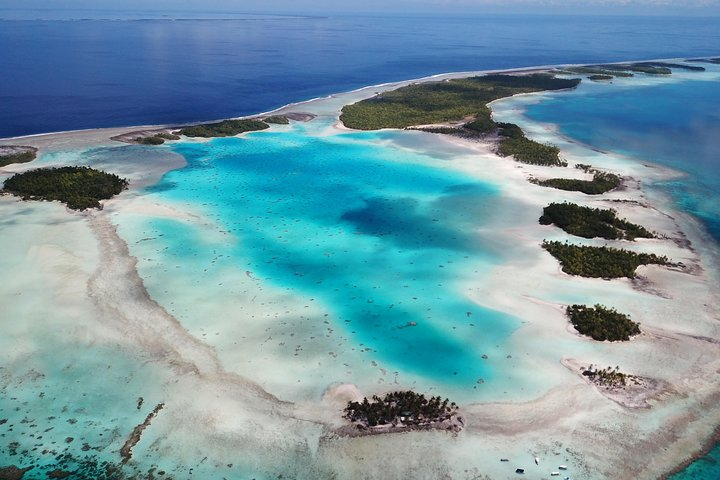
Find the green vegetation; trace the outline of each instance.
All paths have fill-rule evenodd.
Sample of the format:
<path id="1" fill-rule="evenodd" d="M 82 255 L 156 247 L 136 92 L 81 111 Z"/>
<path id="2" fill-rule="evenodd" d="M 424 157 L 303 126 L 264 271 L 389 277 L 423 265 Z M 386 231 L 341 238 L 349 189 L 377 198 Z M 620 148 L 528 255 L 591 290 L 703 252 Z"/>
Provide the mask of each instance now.
<path id="1" fill-rule="evenodd" d="M 658 62 L 642 62 L 635 65 L 642 65 L 658 67 L 663 67 L 672 69 L 673 68 L 691 71 L 705 71 L 706 69 L 700 66 L 694 66 L 680 63 Z"/>
<path id="2" fill-rule="evenodd" d="M 568 67 L 558 71 L 558 73 L 565 74 L 574 74 L 597 75 L 607 75 L 615 77 L 632 77 L 635 75 L 632 73 L 623 71 L 613 70 L 612 71 L 605 68 L 588 66 L 581 66 L 579 67 Z"/>
<path id="3" fill-rule="evenodd" d="M 641 63 L 633 63 L 631 64 L 620 64 L 598 65 L 594 67 L 600 68 L 614 72 L 620 71 L 623 72 L 634 72 L 655 75 L 668 75 L 672 74 L 671 69 L 665 66 L 654 66 L 653 64 Z"/>
<path id="4" fill-rule="evenodd" d="M 627 386 L 627 381 L 632 380 L 635 384 L 639 384 L 638 377 L 620 372 L 618 365 L 614 369 L 609 366 L 604 369 L 595 369 L 592 364 L 586 369 L 583 368 L 582 375 L 590 378 L 592 382 L 600 386 L 612 388 L 624 387 Z"/>
<path id="5" fill-rule="evenodd" d="M 613 75 L 601 74 L 593 74 L 588 77 L 590 80 L 595 81 L 606 81 L 614 79 Z"/>
<path id="6" fill-rule="evenodd" d="M 262 121 L 249 119 L 241 120 L 224 120 L 220 122 L 187 127 L 180 130 L 180 134 L 190 137 L 206 137 L 204 138 L 219 137 L 234 136 L 245 132 L 263 130 L 269 128 L 268 124 Z"/>
<path id="7" fill-rule="evenodd" d="M 151 136 L 147 137 L 136 137 L 135 141 L 140 144 L 147 145 L 159 145 L 164 144 L 165 140 L 163 138 L 156 136 Z"/>
<path id="8" fill-rule="evenodd" d="M 366 397 L 362 402 L 349 402 L 345 410 L 345 417 L 353 422 L 357 422 L 364 426 L 393 425 L 401 424 L 406 425 L 423 426 L 435 422 L 439 422 L 450 419 L 457 412 L 458 408 L 454 402 L 449 403 L 448 399 L 442 400 L 439 396 L 426 399 L 424 395 L 409 391 L 387 393 L 382 399 L 375 395 L 370 403 Z"/>
<path id="9" fill-rule="evenodd" d="M 569 203 L 552 203 L 543 209 L 543 214 L 539 220 L 540 224 L 547 225 L 554 224 L 568 233 L 585 238 L 594 238 L 599 237 L 610 240 L 621 239 L 633 240 L 637 238 L 653 238 L 652 234 L 642 226 L 618 219 L 615 210 L 592 208 Z"/>
<path id="10" fill-rule="evenodd" d="M 491 101 L 521 93 L 572 88 L 579 83 L 580 79 L 558 79 L 546 74 L 535 74 L 522 76 L 502 75 L 491 75 L 410 85 L 343 107 L 340 119 L 347 127 L 363 130 L 372 130 L 386 128 L 405 128 L 410 126 L 459 121 L 470 116 L 477 116 L 484 123 L 489 117 L 487 105 Z"/>
<path id="11" fill-rule="evenodd" d="M 10 164 L 23 163 L 29 162 L 35 159 L 37 154 L 37 150 L 35 147 L 15 146 L 4 146 L 0 148 L 0 167 L 2 167 Z"/>
<path id="12" fill-rule="evenodd" d="M 490 108 L 485 106 L 478 110 L 475 115 L 473 120 L 463 125 L 464 129 L 475 134 L 486 134 L 495 132 L 497 128 L 497 124 L 492 119 L 492 114 Z"/>
<path id="13" fill-rule="evenodd" d="M 429 133 L 444 134 L 450 135 L 465 136 L 467 135 L 464 129 L 455 127 L 445 126 L 440 126 L 436 127 L 427 127 L 409 128 L 409 130 L 414 130 L 421 131 Z"/>
<path id="14" fill-rule="evenodd" d="M 281 124 L 285 125 L 289 124 L 289 120 L 286 116 L 280 115 L 272 115 L 274 116 L 270 116 L 263 119 L 264 122 L 270 124 Z"/>
<path id="15" fill-rule="evenodd" d="M 500 142 L 499 149 L 499 154 L 503 156 L 512 156 L 518 161 L 529 164 L 549 166 L 567 166 L 567 162 L 559 158 L 560 149 L 555 146 L 541 143 L 528 139 L 518 125 L 507 123 L 498 123 L 499 135 L 505 138 Z"/>
<path id="16" fill-rule="evenodd" d="M 593 175 L 593 180 L 590 181 L 586 180 L 558 178 L 543 180 L 539 180 L 533 179 L 532 182 L 541 186 L 549 187 L 569 191 L 578 191 L 588 195 L 596 195 L 605 193 L 614 189 L 620 186 L 622 182 L 621 178 L 616 175 L 591 168 L 590 166 L 580 164 L 575 166 Z"/>
<path id="17" fill-rule="evenodd" d="M 75 166 L 37 169 L 17 174 L 6 180 L 4 184 L 4 191 L 23 198 L 25 200 L 55 200 L 65 203 L 70 209 L 83 210 L 87 208 L 101 208 L 99 200 L 108 199 L 118 194 L 128 186 L 127 180 L 115 175 L 87 167 Z"/>
<path id="18" fill-rule="evenodd" d="M 173 133 L 164 132 L 163 132 L 156 134 L 155 137 L 160 138 L 166 140 L 179 140 L 182 138 L 178 135 Z"/>
<path id="19" fill-rule="evenodd" d="M 151 136 L 141 137 L 136 137 L 135 142 L 145 145 L 159 145 L 163 144 L 167 140 L 179 140 L 181 137 L 178 135 L 171 133 L 161 132 Z"/>
<path id="20" fill-rule="evenodd" d="M 622 249 L 609 248 L 605 246 L 599 247 L 575 245 L 556 241 L 544 241 L 542 247 L 557 259 L 561 264 L 563 272 L 572 275 L 595 278 L 619 278 L 623 277 L 634 278 L 637 267 L 641 265 L 653 264 L 664 265 L 668 263 L 667 257 L 653 254 L 637 253 Z"/>
<path id="21" fill-rule="evenodd" d="M 576 304 L 577 305 L 568 306 L 566 312 L 571 322 L 578 332 L 599 341 L 628 341 L 630 337 L 640 333 L 639 323 L 633 321 L 626 315 L 618 312 L 614 309 L 608 308 L 598 304 L 594 307 L 590 307 Z"/>

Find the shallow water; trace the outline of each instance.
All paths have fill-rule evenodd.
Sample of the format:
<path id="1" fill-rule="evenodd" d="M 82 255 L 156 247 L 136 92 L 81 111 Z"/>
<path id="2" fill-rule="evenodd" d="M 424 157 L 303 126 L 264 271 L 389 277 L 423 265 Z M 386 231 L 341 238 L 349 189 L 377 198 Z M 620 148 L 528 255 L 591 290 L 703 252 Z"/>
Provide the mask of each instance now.
<path id="1" fill-rule="evenodd" d="M 682 172 L 682 176 L 673 180 L 657 182 L 651 186 L 672 195 L 678 209 L 689 213 L 699 219 L 716 242 L 720 240 L 720 70 L 717 65 L 699 64 L 707 68 L 705 73 L 683 72 L 668 79 L 659 79 L 640 75 L 640 79 L 616 80 L 612 83 L 584 83 L 576 91 L 559 94 L 543 94 L 542 102 L 530 101 L 524 107 L 524 115 L 532 121 L 551 124 L 557 127 L 560 134 L 596 148 L 623 154 L 640 162 L 649 162 L 669 167 Z M 717 458 L 720 445 L 716 444 L 709 454 L 690 465 L 686 470 L 670 477 L 674 479 L 701 479 L 720 478 L 720 463 Z"/>
<path id="2" fill-rule="evenodd" d="M 594 147 L 627 155 L 641 161 L 664 165 L 685 173 L 684 177 L 656 185 L 672 194 L 681 210 L 689 212 L 701 219 L 716 240 L 720 240 L 720 174 L 720 67 L 709 64 L 698 64 L 707 68 L 707 73 L 682 73 L 667 81 L 648 79 L 638 82 L 633 79 L 607 84 L 584 85 L 576 91 L 561 95 L 546 95 L 544 101 L 527 106 L 526 117 L 536 121 L 557 125 L 561 133 Z"/>
<path id="3" fill-rule="evenodd" d="M 310 310 L 293 312 L 284 321 L 325 324 L 348 340 L 346 349 L 359 351 L 388 371 L 416 377 L 434 385 L 470 390 L 485 381 L 492 388 L 496 368 L 481 356 L 506 352 L 505 341 L 520 323 L 512 317 L 480 307 L 463 297 L 461 285 L 504 259 L 494 247 L 486 245 L 471 232 L 486 219 L 490 220 L 500 199 L 497 187 L 430 164 L 439 161 L 399 148 L 383 147 L 397 133 L 358 133 L 318 138 L 298 127 L 299 132 L 257 133 L 240 138 L 216 139 L 206 143 L 181 143 L 171 148 L 186 157 L 189 167 L 167 174 L 161 183 L 147 189 L 148 199 L 200 209 L 204 224 L 195 226 L 176 219 L 147 219 L 122 230 L 141 262 L 139 268 L 152 295 L 187 325 L 208 317 L 193 297 L 186 301 L 177 292 L 207 286 L 227 302 L 236 302 L 236 322 L 244 322 L 243 315 L 268 315 L 261 309 L 249 310 L 239 298 L 233 301 L 231 279 L 214 282 L 220 271 L 237 278 L 260 280 L 262 285 L 295 297 Z M 325 379 L 322 374 L 315 380 L 322 389 L 334 381 L 359 381 L 353 376 Z M 312 341 L 288 338 L 288 347 Z M 210 322 L 222 332 L 224 323 L 219 319 Z M 341 350 L 327 354 L 343 357 Z M 144 235 L 148 241 L 134 243 Z"/>

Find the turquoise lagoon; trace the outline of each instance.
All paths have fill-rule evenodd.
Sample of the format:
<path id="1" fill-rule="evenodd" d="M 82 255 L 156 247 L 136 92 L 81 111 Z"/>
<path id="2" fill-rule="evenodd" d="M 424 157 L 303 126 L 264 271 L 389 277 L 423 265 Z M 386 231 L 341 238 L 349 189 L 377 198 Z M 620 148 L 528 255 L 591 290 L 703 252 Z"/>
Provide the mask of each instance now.
<path id="1" fill-rule="evenodd" d="M 496 218 L 501 200 L 500 186 L 474 179 L 443 165 L 442 160 L 393 144 L 398 136 L 415 136 L 421 141 L 427 134 L 400 132 L 351 133 L 328 136 L 317 134 L 330 125 L 318 120 L 281 131 L 253 133 L 240 138 L 224 138 L 195 143 L 180 143 L 170 147 L 188 161 L 187 167 L 171 172 L 144 193 L 149 202 L 157 201 L 196 213 L 203 221 L 119 215 L 120 231 L 140 260 L 139 269 L 152 296 L 199 336 L 215 321 L 220 336 L 231 334 L 222 324 L 238 326 L 254 317 L 267 316 L 270 323 L 288 323 L 301 331 L 308 323 L 322 326 L 342 340 L 332 351 L 321 351 L 309 332 L 272 339 L 273 348 L 287 349 L 287 362 L 304 362 L 316 385 L 300 395 L 319 396 L 333 382 L 364 383 L 351 364 L 339 379 L 324 370 L 328 362 L 351 362 L 342 352 L 364 356 L 364 362 L 388 372 L 383 381 L 416 382 L 445 390 L 470 392 L 507 375 L 500 360 L 512 355 L 505 341 L 521 323 L 515 317 L 482 307 L 464 298 L 463 283 L 482 278 L 492 267 L 508 259 L 508 254 L 477 235 L 477 227 Z M 248 308 L 249 291 L 238 292 L 237 280 L 257 280 L 257 293 L 269 288 L 298 300 L 298 309 L 274 312 L 269 304 Z M 218 319 L 205 309 L 219 302 L 229 307 L 227 319 Z M 322 365 L 307 358 L 324 358 Z M 240 327 L 239 336 L 248 342 Z"/>

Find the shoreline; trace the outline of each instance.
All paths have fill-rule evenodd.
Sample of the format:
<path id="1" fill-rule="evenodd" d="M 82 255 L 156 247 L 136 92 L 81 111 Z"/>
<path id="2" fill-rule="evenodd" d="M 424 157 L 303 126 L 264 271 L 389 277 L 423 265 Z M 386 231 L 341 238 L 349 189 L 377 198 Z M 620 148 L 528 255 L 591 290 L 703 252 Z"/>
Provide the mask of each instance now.
<path id="1" fill-rule="evenodd" d="M 438 73 L 412 79 L 378 83 L 340 92 L 336 92 L 325 95 L 286 104 L 274 109 L 252 114 L 215 119 L 155 124 L 117 126 L 46 132 L 0 138 L 1 142 L 71 134 L 80 134 L 116 130 L 122 131 L 126 134 L 135 130 L 173 128 L 184 126 L 218 122 L 225 120 L 246 119 L 276 114 L 301 106 L 337 97 L 361 92 L 372 89 L 379 89 L 388 90 L 392 87 L 399 87 L 413 83 L 423 83 L 447 79 L 489 74 L 503 74 L 539 72 L 560 68 L 588 66 L 592 64 L 555 64 L 513 68 L 478 70 L 462 71 Z M 689 57 L 675 57 L 677 58 L 643 59 L 615 62 L 605 62 L 604 65 L 618 65 L 642 62 L 660 62 L 689 61 Z"/>
<path id="2" fill-rule="evenodd" d="M 368 86 L 353 91 L 321 98 L 296 103 L 285 106 L 267 113 L 280 113 L 283 111 L 291 110 L 298 105 L 312 103 L 319 103 L 323 101 L 327 101 L 333 99 L 341 99 L 352 94 L 364 93 L 380 87 L 378 86 Z M 111 129 L 91 129 L 93 130 L 75 131 L 47 134 L 38 134 L 37 137 L 57 137 L 82 135 L 86 132 L 95 133 L 105 132 Z M 524 175 L 523 171 L 533 171 L 533 167 L 522 167 L 512 163 L 505 165 L 508 167 L 499 169 L 499 176 L 505 175 L 509 170 L 515 170 Z M 428 81 L 438 80 L 437 79 L 446 75 L 455 75 L 466 76 L 469 74 L 465 72 L 459 72 L 452 74 L 441 74 L 430 77 L 426 77 L 421 80 Z M 396 83 L 391 83 L 381 84 L 388 88 L 391 88 L 396 86 L 400 86 L 418 81 L 417 79 L 404 82 Z M 487 406 L 485 403 L 470 404 L 473 410 Z M 493 73 L 504 73 L 515 72 L 519 70 L 504 70 L 500 71 L 493 71 Z M 545 394 L 539 399 L 529 402 L 529 404 L 535 404 L 545 398 Z M 11 139 L 6 139 L 0 140 L 0 142 L 7 140 L 17 141 L 18 138 L 31 138 L 29 137 L 14 137 Z M 509 408 L 518 405 L 511 402 L 504 404 Z M 577 395 L 584 398 L 592 398 L 591 396 L 583 395 L 580 391 Z M 537 66 L 532 69 L 526 69 L 521 71 L 530 71 L 537 70 Z M 713 438 L 717 437 L 720 427 L 718 427 Z M 132 131 L 132 129 L 138 127 L 125 127 L 123 128 Z M 712 448 L 712 438 L 709 442 L 710 444 L 710 448 Z M 697 459 L 703 455 L 698 452 Z M 238 118 L 251 118 L 249 117 L 235 117 Z M 348 131 L 353 131 L 355 130 L 348 129 Z M 627 62 L 618 62 L 621 63 L 629 63 Z M 490 73 L 488 72 L 479 72 L 482 73 Z M 473 75 L 472 71 L 469 75 Z M 136 190 L 134 194 L 138 194 Z M 122 242 L 126 242 L 124 238 Z M 691 459 L 688 463 L 692 463 Z M 149 296 L 151 302 L 153 301 Z M 88 222 L 92 223 L 89 219 Z M 210 369 L 213 370 L 214 366 Z M 530 227 L 526 225 L 524 227 Z M 665 475 L 671 475 L 669 473 Z"/>

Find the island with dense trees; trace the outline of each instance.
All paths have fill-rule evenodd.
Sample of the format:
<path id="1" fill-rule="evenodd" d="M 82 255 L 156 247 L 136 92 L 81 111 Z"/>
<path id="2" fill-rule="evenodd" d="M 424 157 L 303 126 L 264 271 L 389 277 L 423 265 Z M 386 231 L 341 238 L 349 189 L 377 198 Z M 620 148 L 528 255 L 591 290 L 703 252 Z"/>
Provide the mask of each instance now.
<path id="1" fill-rule="evenodd" d="M 544 241 L 542 247 L 560 262 L 563 272 L 572 275 L 595 278 L 635 278 L 637 266 L 650 264 L 665 265 L 669 263 L 667 257 L 644 253 L 637 253 L 622 249 L 611 248 L 604 246 L 600 247 L 577 245 L 555 241 Z"/>
<path id="2" fill-rule="evenodd" d="M 276 124 L 285 125 L 289 124 L 289 119 L 287 116 L 281 115 L 271 115 L 273 116 L 269 116 L 262 119 L 265 123 L 272 124 Z"/>
<path id="3" fill-rule="evenodd" d="M 370 434 L 396 432 L 412 430 L 439 429 L 457 431 L 462 427 L 462 420 L 457 418 L 458 407 L 455 403 L 437 396 L 428 398 L 412 391 L 398 391 L 387 394 L 383 397 L 373 396 L 370 402 L 366 397 L 360 402 L 350 401 L 344 411 L 344 417 L 353 423 L 356 434 Z"/>
<path id="4" fill-rule="evenodd" d="M 615 70 L 609 70 L 605 68 L 594 66 L 580 66 L 576 67 L 567 67 L 554 71 L 559 74 L 570 75 L 575 75 L 580 74 L 592 76 L 593 75 L 602 75 L 612 77 L 632 77 L 635 75 L 630 72 Z"/>
<path id="5" fill-rule="evenodd" d="M 6 146 L 0 146 L 0 167 L 17 163 L 26 163 L 35 159 L 37 154 L 38 149 L 30 146 L 23 146 L 10 145 Z"/>
<path id="6" fill-rule="evenodd" d="M 597 304 L 593 307 L 575 304 L 567 307 L 566 312 L 572 324 L 578 332 L 591 338 L 598 341 L 627 341 L 631 337 L 640 333 L 639 323 L 633 321 L 626 315 L 618 312 L 614 309 Z"/>
<path id="7" fill-rule="evenodd" d="M 575 166 L 589 173 L 593 174 L 593 179 L 589 180 L 558 178 L 554 178 L 543 180 L 531 179 L 530 181 L 538 185 L 568 191 L 577 191 L 589 195 L 598 195 L 606 193 L 620 186 L 622 182 L 622 178 L 614 174 L 594 169 L 588 165 L 580 164 Z"/>
<path id="8" fill-rule="evenodd" d="M 630 64 L 616 64 L 596 65 L 596 67 L 611 71 L 630 72 L 641 73 L 653 75 L 671 75 L 672 71 L 668 66 L 651 63 L 634 63 Z"/>
<path id="9" fill-rule="evenodd" d="M 128 185 L 128 181 L 116 175 L 82 166 L 68 166 L 56 168 L 43 168 L 16 174 L 5 181 L 3 192 L 9 193 L 27 200 L 38 200 L 59 201 L 66 204 L 70 208 L 76 210 L 84 210 L 88 208 L 101 208 L 99 201 L 111 198 L 126 189 Z"/>
<path id="10" fill-rule="evenodd" d="M 173 133 L 164 132 L 160 132 L 150 136 L 144 136 L 136 137 L 135 141 L 140 144 L 147 145 L 159 145 L 163 144 L 167 140 L 179 140 L 182 138 L 180 136 Z"/>
<path id="11" fill-rule="evenodd" d="M 373 130 L 385 128 L 406 128 L 411 126 L 426 125 L 455 121 L 459 122 L 468 117 L 477 117 L 486 121 L 491 118 L 487 104 L 495 100 L 521 93 L 575 88 L 581 79 L 559 79 L 547 74 L 515 75 L 506 75 L 496 74 L 435 82 L 412 84 L 395 90 L 384 92 L 373 97 L 343 107 L 340 119 L 346 127 L 362 130 Z"/>
<path id="12" fill-rule="evenodd" d="M 509 123 L 498 123 L 499 130 L 498 134 L 502 139 L 499 145 L 498 153 L 503 156 L 512 156 L 518 161 L 529 164 L 548 166 L 567 166 L 567 162 L 563 160 L 559 157 L 560 149 L 554 145 L 544 144 L 528 139 L 519 126 Z"/>
<path id="13" fill-rule="evenodd" d="M 653 234 L 643 227 L 618 218 L 614 210 L 593 208 L 566 202 L 562 203 L 552 203 L 543 209 L 543 214 L 539 219 L 539 224 L 548 225 L 554 224 L 568 233 L 585 238 L 594 238 L 598 237 L 610 240 L 624 239 L 631 240 L 638 238 L 654 238 Z"/>
<path id="14" fill-rule="evenodd" d="M 579 84 L 579 79 L 560 79 L 548 74 L 532 74 L 528 75 L 490 75 L 410 85 L 343 107 L 340 119 L 347 127 L 363 130 L 370 130 L 386 128 L 406 128 L 423 125 L 420 129 L 434 133 L 454 134 L 466 137 L 478 137 L 497 133 L 500 138 L 498 153 L 503 156 L 512 156 L 518 161 L 530 164 L 552 166 L 567 166 L 566 162 L 560 159 L 558 147 L 539 143 L 527 138 L 519 127 L 513 124 L 499 124 L 493 121 L 488 102 L 521 93 L 574 88 Z M 472 119 L 458 126 L 436 125 L 451 122 L 461 122 L 468 118 Z"/>
<path id="15" fill-rule="evenodd" d="M 219 137 L 225 137 L 238 135 L 242 133 L 261 130 L 268 129 L 269 125 L 263 121 L 252 119 L 242 119 L 238 120 L 225 120 L 218 122 L 198 125 L 182 128 L 179 133 L 188 137 L 202 137 L 206 138 Z"/>

